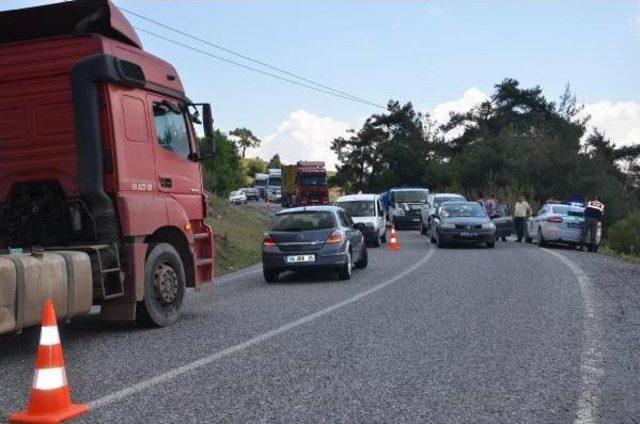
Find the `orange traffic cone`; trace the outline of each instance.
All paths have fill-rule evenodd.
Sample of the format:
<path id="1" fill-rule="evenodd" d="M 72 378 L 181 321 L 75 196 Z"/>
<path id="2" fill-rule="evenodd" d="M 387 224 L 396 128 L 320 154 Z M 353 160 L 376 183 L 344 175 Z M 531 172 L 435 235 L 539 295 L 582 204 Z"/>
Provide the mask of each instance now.
<path id="1" fill-rule="evenodd" d="M 29 403 L 27 410 L 11 414 L 9 418 L 9 423 L 58 423 L 89 412 L 89 406 L 72 404 L 70 391 L 67 383 L 62 348 L 60 342 L 54 305 L 50 299 L 45 302 L 43 312 L 42 325 L 36 363 L 36 368 Z"/>
<path id="2" fill-rule="evenodd" d="M 387 247 L 390 250 L 398 250 L 400 249 L 400 245 L 399 240 L 396 233 L 394 224 L 392 224 L 390 237 L 388 242 Z"/>

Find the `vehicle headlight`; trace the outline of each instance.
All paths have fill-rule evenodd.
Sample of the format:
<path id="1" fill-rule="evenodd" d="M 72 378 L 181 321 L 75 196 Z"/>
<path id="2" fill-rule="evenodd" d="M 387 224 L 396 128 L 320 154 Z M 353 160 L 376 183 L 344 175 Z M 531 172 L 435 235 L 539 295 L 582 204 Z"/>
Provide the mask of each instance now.
<path id="1" fill-rule="evenodd" d="M 447 222 L 443 223 L 442 222 L 441 227 L 444 229 L 455 229 L 455 224 L 451 223 L 445 223 Z"/>
<path id="2" fill-rule="evenodd" d="M 484 223 L 486 224 L 482 224 L 482 229 L 489 230 L 495 230 L 496 228 L 495 224 L 491 223 Z"/>
<path id="3" fill-rule="evenodd" d="M 405 216 L 405 211 L 403 209 L 399 208 L 398 209 L 394 209 L 394 210 L 393 214 L 399 216 Z"/>

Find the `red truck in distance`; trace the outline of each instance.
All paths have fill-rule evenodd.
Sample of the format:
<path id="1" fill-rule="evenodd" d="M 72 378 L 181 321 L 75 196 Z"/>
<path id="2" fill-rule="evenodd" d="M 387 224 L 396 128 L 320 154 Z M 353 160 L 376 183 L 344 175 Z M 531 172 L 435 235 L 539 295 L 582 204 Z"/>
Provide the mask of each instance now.
<path id="1" fill-rule="evenodd" d="M 327 174 L 324 161 L 300 161 L 295 165 L 282 166 L 282 206 L 287 207 L 321 205 L 325 205 L 329 204 L 329 197 L 327 181 Z"/>
<path id="2" fill-rule="evenodd" d="M 35 324 L 32 312 L 41 310 L 44 297 L 54 296 L 57 307 L 70 317 L 79 314 L 78 305 L 101 304 L 101 318 L 108 320 L 140 320 L 161 326 L 173 323 L 179 316 L 187 287 L 198 288 L 214 280 L 214 245 L 212 229 L 205 223 L 207 199 L 203 187 L 201 160 L 214 154 L 211 108 L 208 104 L 194 104 L 187 96 L 174 66 L 144 51 L 134 28 L 109 0 L 83 0 L 0 12 L 0 138 L 0 287 L 0 313 L 0 333 Z M 29 277 L 39 272 L 49 279 L 46 291 Z M 203 124 L 205 140 L 199 142 L 192 124 Z"/>

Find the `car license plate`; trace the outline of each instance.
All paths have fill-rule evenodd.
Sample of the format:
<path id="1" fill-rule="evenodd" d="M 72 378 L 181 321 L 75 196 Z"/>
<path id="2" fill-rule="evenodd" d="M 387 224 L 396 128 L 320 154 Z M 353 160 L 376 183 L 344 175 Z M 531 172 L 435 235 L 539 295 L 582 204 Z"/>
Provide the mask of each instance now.
<path id="1" fill-rule="evenodd" d="M 460 233 L 461 237 L 477 237 L 478 235 L 478 233 L 476 232 L 462 232 Z"/>
<path id="2" fill-rule="evenodd" d="M 286 262 L 289 263 L 308 263 L 315 262 L 315 255 L 289 255 L 291 256 L 286 256 Z"/>

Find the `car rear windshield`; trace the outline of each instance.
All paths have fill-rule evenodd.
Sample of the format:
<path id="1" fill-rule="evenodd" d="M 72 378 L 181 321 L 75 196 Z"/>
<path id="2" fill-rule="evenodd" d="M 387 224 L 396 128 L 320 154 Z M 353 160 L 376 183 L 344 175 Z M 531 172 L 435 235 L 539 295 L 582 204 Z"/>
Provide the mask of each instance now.
<path id="1" fill-rule="evenodd" d="M 396 191 L 392 192 L 393 196 L 394 202 L 399 203 L 425 203 L 428 196 L 428 190 L 403 190 L 401 191 Z"/>
<path id="2" fill-rule="evenodd" d="M 340 207 L 346 211 L 351 217 L 368 217 L 376 215 L 374 202 L 370 200 L 361 200 L 359 201 L 345 201 L 337 202 L 336 205 Z"/>
<path id="3" fill-rule="evenodd" d="M 476 218 L 486 217 L 486 214 L 483 208 L 477 203 L 473 202 L 473 203 L 456 203 L 444 205 L 442 208 L 442 218 L 469 217 L 478 217 Z"/>
<path id="4" fill-rule="evenodd" d="M 584 215 L 583 211 L 574 209 L 572 209 L 568 206 L 564 205 L 556 205 L 551 208 L 552 213 L 562 215 L 566 215 L 576 217 L 583 217 Z"/>
<path id="5" fill-rule="evenodd" d="M 329 229 L 336 227 L 336 224 L 333 213 L 329 212 L 293 212 L 279 215 L 274 219 L 271 225 L 271 230 L 274 231 L 292 232 L 297 231 L 307 231 Z"/>

